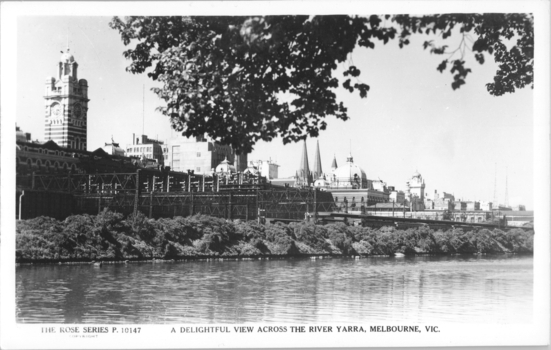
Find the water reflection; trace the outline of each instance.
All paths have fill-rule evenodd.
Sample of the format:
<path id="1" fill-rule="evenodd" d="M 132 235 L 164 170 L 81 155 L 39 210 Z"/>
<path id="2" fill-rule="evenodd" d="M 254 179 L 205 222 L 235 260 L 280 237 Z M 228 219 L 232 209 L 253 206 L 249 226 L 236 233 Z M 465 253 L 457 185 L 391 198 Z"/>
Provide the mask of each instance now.
<path id="1" fill-rule="evenodd" d="M 427 257 L 405 258 L 332 259 L 312 260 L 306 259 L 247 261 L 178 262 L 158 264 L 144 263 L 105 265 L 100 269 L 87 265 L 63 265 L 21 266 L 17 268 L 17 292 L 18 322 L 35 323 L 205 323 L 324 323 L 407 322 L 426 323 L 431 321 L 450 322 L 526 323 L 532 321 L 533 289 L 533 261 L 531 257 Z"/>

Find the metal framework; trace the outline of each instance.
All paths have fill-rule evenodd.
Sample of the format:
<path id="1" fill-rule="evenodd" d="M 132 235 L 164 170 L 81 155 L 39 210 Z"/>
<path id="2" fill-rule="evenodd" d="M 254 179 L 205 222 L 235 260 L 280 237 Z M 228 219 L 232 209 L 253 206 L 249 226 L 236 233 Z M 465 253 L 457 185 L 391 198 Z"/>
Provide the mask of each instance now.
<path id="1" fill-rule="evenodd" d="M 165 172 L 153 170 L 139 170 L 135 173 L 84 174 L 62 176 L 33 174 L 31 179 L 18 179 L 18 187 L 23 188 L 30 186 L 31 190 L 54 193 L 62 192 L 71 194 L 75 201 L 76 209 L 79 213 L 97 214 L 105 208 L 125 214 L 141 212 L 151 217 L 167 217 L 192 215 L 198 213 L 230 219 L 241 219 L 272 218 L 295 220 L 301 220 L 308 216 L 315 216 L 319 212 L 332 212 L 335 208 L 331 193 L 310 189 L 303 189 L 275 186 L 266 183 L 263 178 L 247 177 L 240 173 L 227 176 L 207 176 L 188 173 Z"/>

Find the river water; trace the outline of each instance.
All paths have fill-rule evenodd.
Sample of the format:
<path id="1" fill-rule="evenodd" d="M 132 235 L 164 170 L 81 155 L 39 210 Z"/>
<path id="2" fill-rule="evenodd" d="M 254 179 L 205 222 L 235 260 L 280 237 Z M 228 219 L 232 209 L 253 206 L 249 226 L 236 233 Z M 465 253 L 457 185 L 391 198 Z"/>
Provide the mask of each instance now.
<path id="1" fill-rule="evenodd" d="M 210 323 L 335 323 L 399 322 L 424 323 L 433 321 L 463 323 L 530 323 L 533 315 L 533 257 L 505 256 L 456 256 L 452 257 L 368 258 L 356 260 L 348 258 L 235 261 L 194 261 L 166 263 L 154 263 L 148 262 L 104 265 L 100 268 L 89 265 L 26 265 L 17 267 L 17 321 L 24 323 L 179 323 L 205 324 Z"/>

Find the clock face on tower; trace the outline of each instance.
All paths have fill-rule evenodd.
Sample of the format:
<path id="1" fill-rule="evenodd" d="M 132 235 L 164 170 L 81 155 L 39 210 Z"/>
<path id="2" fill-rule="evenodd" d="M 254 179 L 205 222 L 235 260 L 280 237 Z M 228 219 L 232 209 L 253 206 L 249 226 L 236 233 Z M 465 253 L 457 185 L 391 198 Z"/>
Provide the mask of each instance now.
<path id="1" fill-rule="evenodd" d="M 82 109 L 81 105 L 77 104 L 75 104 L 73 108 L 73 116 L 77 118 L 81 117 L 82 113 Z"/>
<path id="2" fill-rule="evenodd" d="M 53 106 L 52 114 L 55 116 L 60 116 L 61 112 L 61 108 L 59 104 L 55 104 L 57 105 Z"/>

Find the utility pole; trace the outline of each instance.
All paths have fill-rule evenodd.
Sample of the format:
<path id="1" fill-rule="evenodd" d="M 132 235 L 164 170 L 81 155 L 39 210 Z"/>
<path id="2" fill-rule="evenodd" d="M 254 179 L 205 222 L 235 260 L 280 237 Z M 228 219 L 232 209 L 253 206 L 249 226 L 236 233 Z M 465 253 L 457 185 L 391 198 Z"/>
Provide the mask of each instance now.
<path id="1" fill-rule="evenodd" d="M 509 206 L 508 197 L 508 170 L 506 167 L 506 181 L 505 198 L 505 206 L 507 207 Z"/>
<path id="2" fill-rule="evenodd" d="M 145 102 L 145 84 L 143 84 L 142 99 L 142 135 L 144 135 L 145 131 L 144 132 L 145 118 L 145 114 L 144 110 Z"/>
<path id="3" fill-rule="evenodd" d="M 497 163 L 495 163 L 494 183 L 494 190 L 493 201 L 493 205 L 496 205 L 497 207 Z"/>

